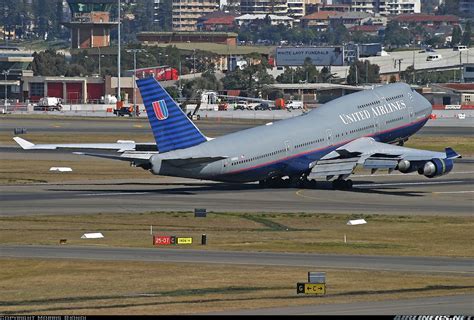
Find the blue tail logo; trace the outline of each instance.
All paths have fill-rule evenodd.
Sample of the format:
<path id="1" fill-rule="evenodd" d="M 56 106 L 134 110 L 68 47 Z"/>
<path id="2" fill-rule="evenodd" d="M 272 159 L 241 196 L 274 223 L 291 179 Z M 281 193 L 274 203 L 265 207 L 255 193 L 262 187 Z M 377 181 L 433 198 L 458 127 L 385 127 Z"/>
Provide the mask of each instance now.
<path id="1" fill-rule="evenodd" d="M 153 108 L 155 115 L 158 120 L 163 120 L 167 119 L 169 114 L 168 111 L 166 104 L 164 100 L 159 100 L 161 101 L 156 101 L 152 103 Z"/>
<path id="2" fill-rule="evenodd" d="M 207 141 L 206 138 L 194 124 L 185 114 L 178 105 L 164 89 L 154 77 L 149 77 L 137 80 L 137 84 L 141 94 L 158 149 L 160 153 L 192 147 Z"/>

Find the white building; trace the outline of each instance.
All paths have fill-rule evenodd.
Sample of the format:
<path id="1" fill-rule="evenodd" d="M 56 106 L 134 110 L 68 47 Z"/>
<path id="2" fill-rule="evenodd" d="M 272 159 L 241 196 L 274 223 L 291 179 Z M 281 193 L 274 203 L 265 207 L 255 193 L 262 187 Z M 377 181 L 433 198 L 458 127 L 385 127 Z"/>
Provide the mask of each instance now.
<path id="1" fill-rule="evenodd" d="M 382 15 L 395 15 L 417 13 L 421 13 L 421 4 L 420 0 L 351 0 L 351 11 L 372 13 L 378 13 Z"/>
<path id="2" fill-rule="evenodd" d="M 246 14 L 235 18 L 235 20 L 239 26 L 252 24 L 253 23 L 258 20 L 263 20 L 267 18 L 267 16 L 270 21 L 271 25 L 276 25 L 283 24 L 289 27 L 293 27 L 293 25 L 294 19 L 290 17 L 286 16 L 281 16 L 270 14 Z"/>
<path id="3" fill-rule="evenodd" d="M 240 4 L 241 14 L 266 14 L 283 15 L 287 15 L 288 11 L 288 5 L 287 0 L 241 0 Z"/>
<path id="4" fill-rule="evenodd" d="M 288 16 L 293 18 L 299 21 L 302 17 L 306 15 L 305 4 L 305 0 L 287 0 L 288 10 Z"/>
<path id="5" fill-rule="evenodd" d="M 219 0 L 172 0 L 172 27 L 173 31 L 197 31 L 197 21 L 200 17 L 219 10 L 220 2 Z"/>

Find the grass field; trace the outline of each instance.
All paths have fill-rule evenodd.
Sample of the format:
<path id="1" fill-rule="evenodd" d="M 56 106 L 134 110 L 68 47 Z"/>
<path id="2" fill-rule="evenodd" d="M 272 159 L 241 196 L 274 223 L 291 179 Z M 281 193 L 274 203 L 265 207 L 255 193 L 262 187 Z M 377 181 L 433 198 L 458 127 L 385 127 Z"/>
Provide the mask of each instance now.
<path id="1" fill-rule="evenodd" d="M 182 42 L 184 43 L 150 43 L 151 46 L 165 47 L 170 46 L 175 46 L 179 49 L 184 50 L 189 50 L 191 51 L 195 49 L 206 51 L 218 54 L 229 54 L 233 55 L 254 53 L 269 54 L 275 50 L 276 46 L 233 46 L 224 44 L 212 43 L 188 43 Z"/>
<path id="2" fill-rule="evenodd" d="M 327 293 L 324 297 L 296 295 L 296 282 L 306 282 L 308 271 L 316 271 L 306 268 L 255 266 L 233 266 L 227 265 L 152 263 L 144 262 L 108 262 L 68 260 L 1 259 L 2 269 L 0 276 L 0 314 L 111 314 L 115 315 L 134 314 L 184 314 L 253 308 L 276 307 L 366 301 L 459 294 L 473 291 L 474 279 L 470 277 L 376 271 L 346 270 L 316 270 L 326 272 Z"/>
<path id="3" fill-rule="evenodd" d="M 137 214 L 103 214 L 68 216 L 48 216 L 0 217 L 0 244 L 26 244 L 57 245 L 60 239 L 67 239 L 68 245 L 87 245 L 113 247 L 152 247 L 152 237 L 149 232 L 152 225 L 154 234 L 194 238 L 194 244 L 180 247 L 190 248 L 247 251 L 304 252 L 313 253 L 385 255 L 474 257 L 473 234 L 474 220 L 468 217 L 454 217 L 406 216 L 319 214 L 293 213 L 287 214 L 209 213 L 207 218 L 194 218 L 191 212 L 153 212 Z M 82 234 L 88 232 L 103 232 L 105 239 L 81 239 Z M 346 225 L 347 220 L 364 217 L 368 223 L 361 226 L 351 227 Z M 208 245 L 202 246 L 198 243 L 203 232 L 208 236 Z M 347 244 L 343 240 L 345 234 L 347 238 Z"/>

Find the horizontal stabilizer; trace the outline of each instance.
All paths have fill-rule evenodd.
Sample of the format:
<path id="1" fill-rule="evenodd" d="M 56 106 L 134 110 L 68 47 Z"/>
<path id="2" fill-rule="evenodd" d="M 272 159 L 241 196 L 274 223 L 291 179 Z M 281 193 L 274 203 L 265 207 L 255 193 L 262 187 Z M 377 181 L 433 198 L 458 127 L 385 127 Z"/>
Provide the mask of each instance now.
<path id="1" fill-rule="evenodd" d="M 35 144 L 32 143 L 22 138 L 18 137 L 14 137 L 13 140 L 18 143 L 21 147 L 22 149 L 27 150 L 34 148 Z"/>
<path id="2" fill-rule="evenodd" d="M 457 158 L 461 158 L 463 157 L 456 152 L 450 147 L 446 147 L 448 148 L 445 148 L 446 156 L 446 158 L 451 159 Z"/>

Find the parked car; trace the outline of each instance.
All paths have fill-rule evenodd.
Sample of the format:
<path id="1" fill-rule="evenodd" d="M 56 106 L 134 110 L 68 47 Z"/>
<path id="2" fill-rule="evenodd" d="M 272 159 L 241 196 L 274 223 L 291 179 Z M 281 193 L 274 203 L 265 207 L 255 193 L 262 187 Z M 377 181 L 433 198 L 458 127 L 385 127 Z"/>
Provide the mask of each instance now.
<path id="1" fill-rule="evenodd" d="M 430 54 L 426 59 L 426 61 L 436 61 L 441 59 L 443 57 L 439 54 Z"/>
<path id="2" fill-rule="evenodd" d="M 453 46 L 453 51 L 465 51 L 469 49 L 467 46 L 463 45 L 459 45 L 454 47 Z"/>
<path id="3" fill-rule="evenodd" d="M 248 108 L 247 102 L 245 101 L 241 101 L 237 102 L 234 106 L 234 110 L 247 110 Z"/>
<path id="4" fill-rule="evenodd" d="M 287 105 L 286 106 L 287 109 L 293 110 L 298 109 L 302 109 L 303 107 L 303 105 L 302 101 L 289 101 Z"/>
<path id="5" fill-rule="evenodd" d="M 269 104 L 265 102 L 262 102 L 256 106 L 255 109 L 256 110 L 270 110 L 272 109 Z"/>

